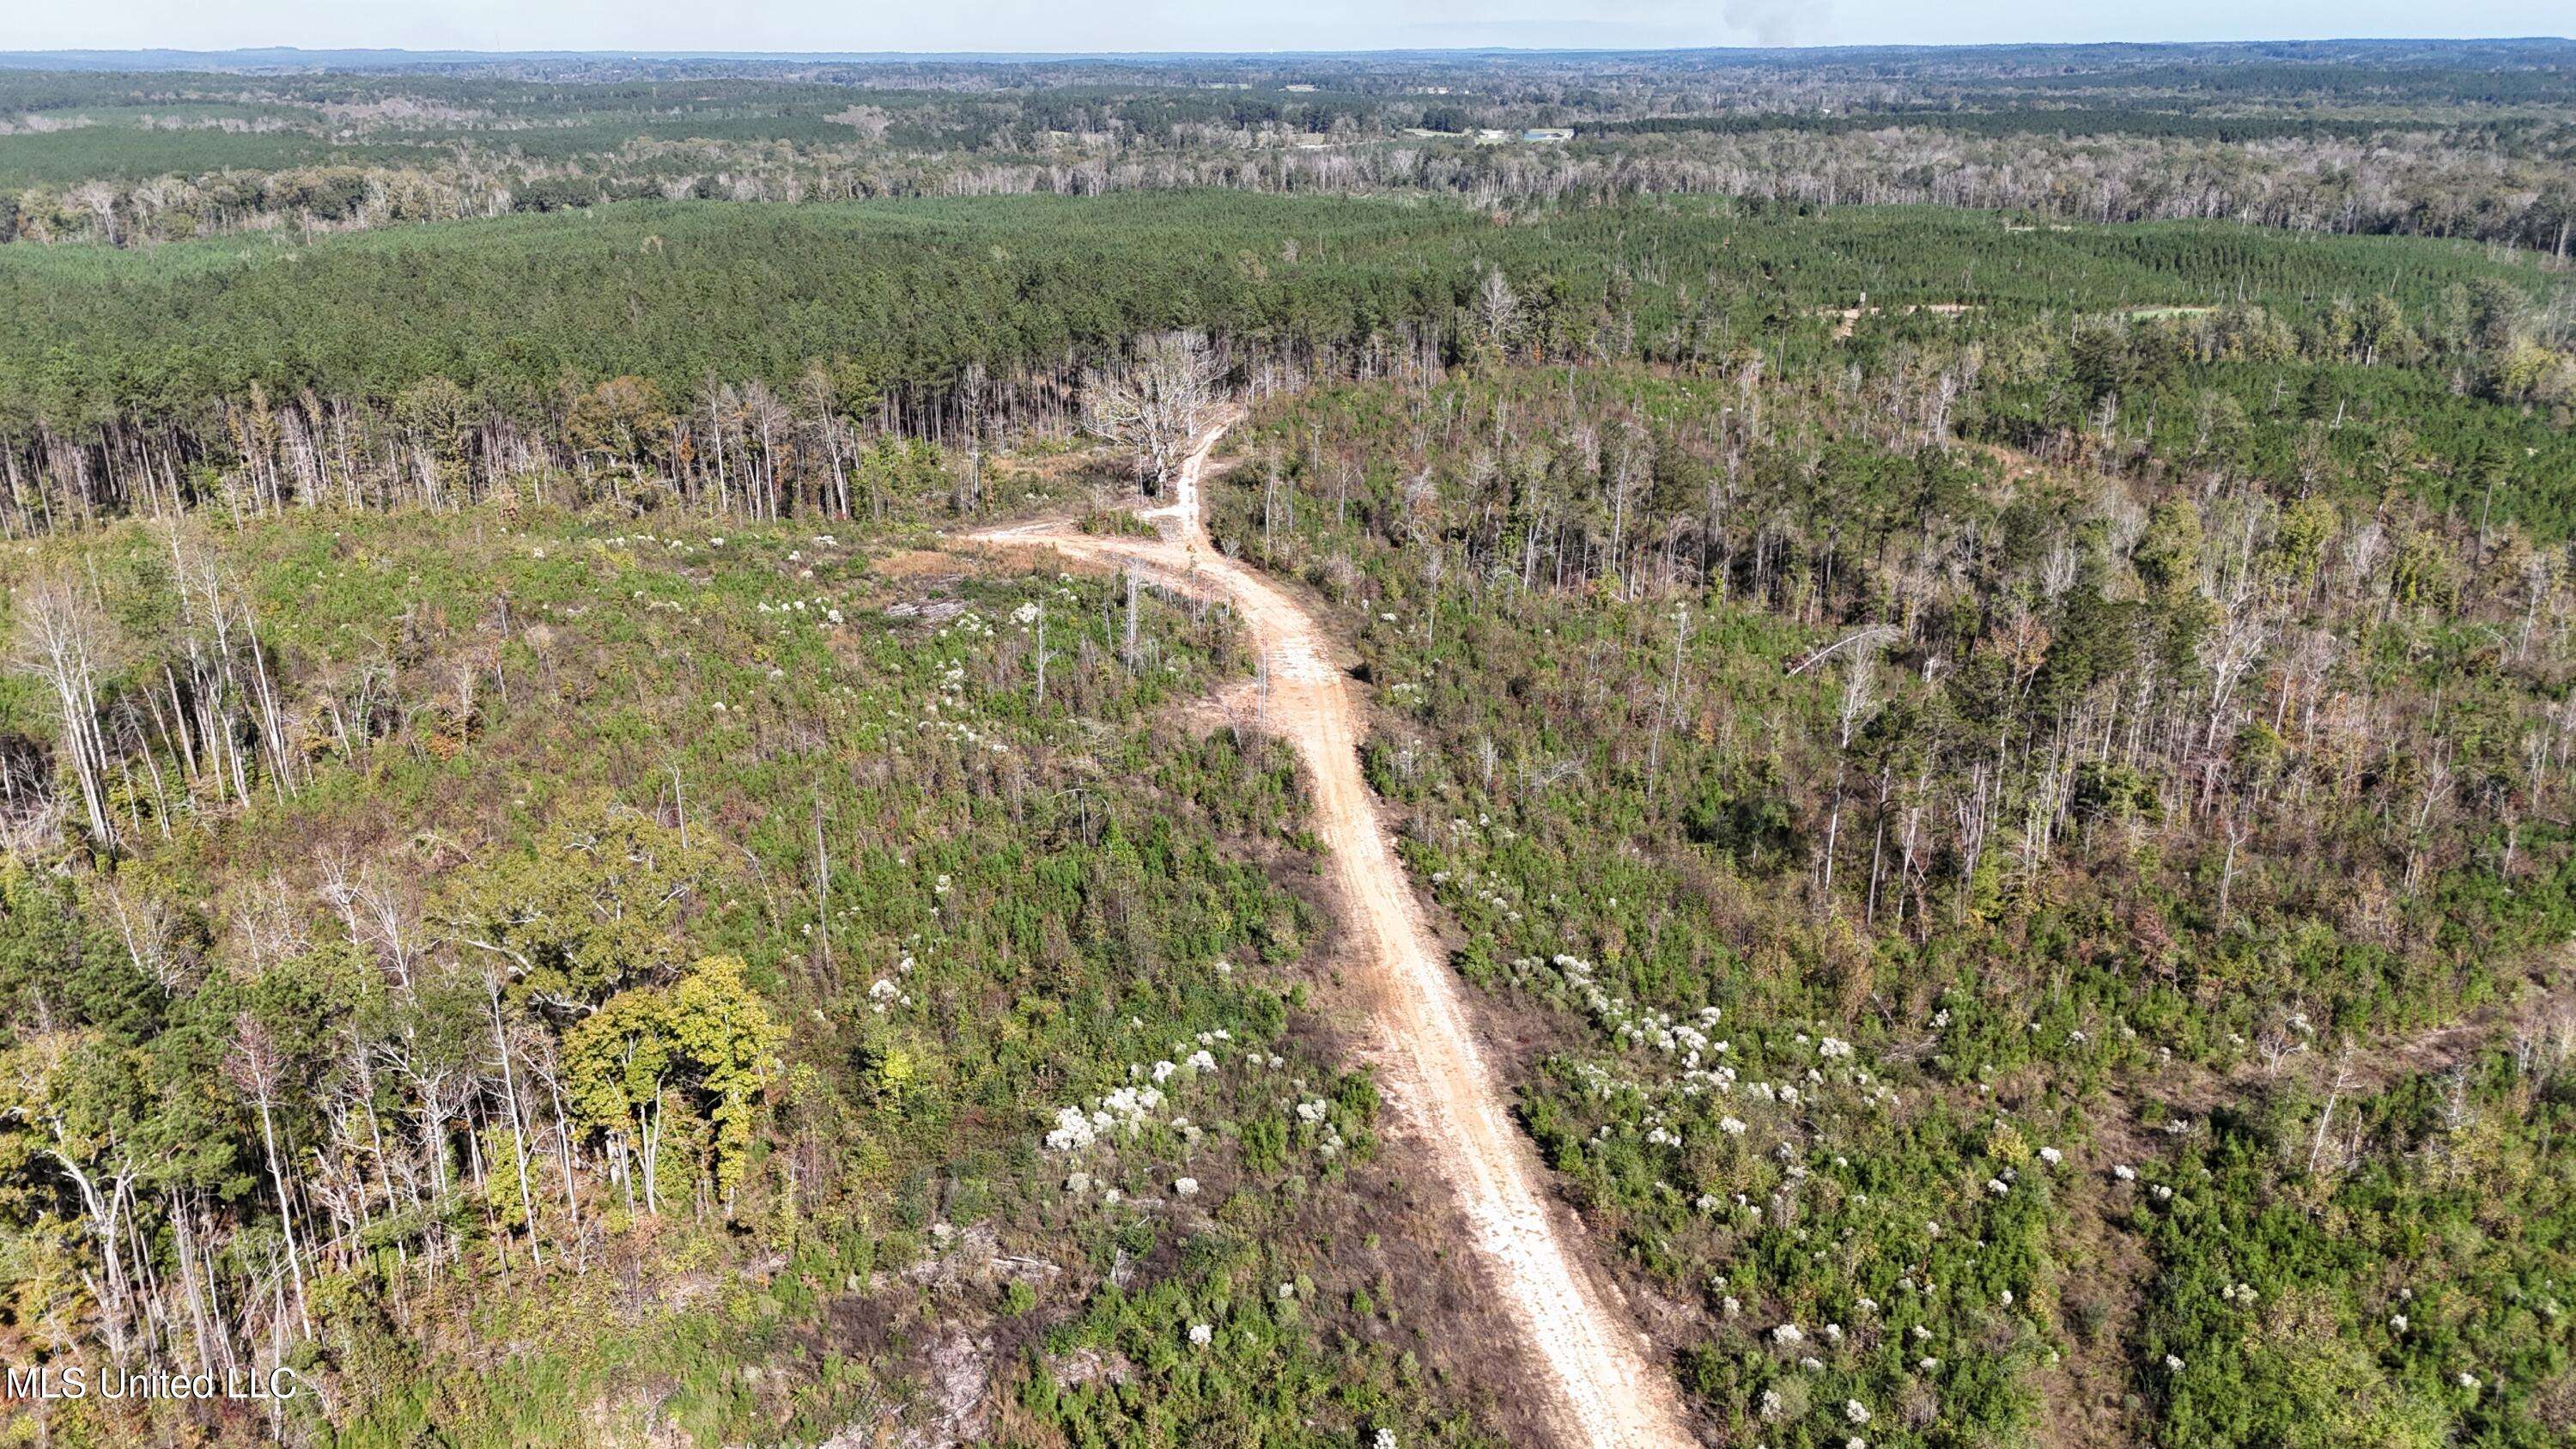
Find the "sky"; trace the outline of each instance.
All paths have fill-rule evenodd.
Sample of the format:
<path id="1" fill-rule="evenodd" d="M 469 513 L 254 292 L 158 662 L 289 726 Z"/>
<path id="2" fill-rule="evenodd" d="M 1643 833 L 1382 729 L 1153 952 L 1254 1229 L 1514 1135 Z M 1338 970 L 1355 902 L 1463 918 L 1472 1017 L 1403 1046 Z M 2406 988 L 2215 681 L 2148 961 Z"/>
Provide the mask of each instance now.
<path id="1" fill-rule="evenodd" d="M 223 49 L 275 45 L 495 50 L 826 51 L 1075 51 L 1369 49 L 1429 47 L 1642 48 L 1693 46 L 2569 35 L 2576 27 L 2572 0 L 2030 0 L 1392 0 L 1240 0 L 1206 5 L 1142 0 L 618 0 L 14 0 L 1 0 L 0 49 L 111 48 Z"/>

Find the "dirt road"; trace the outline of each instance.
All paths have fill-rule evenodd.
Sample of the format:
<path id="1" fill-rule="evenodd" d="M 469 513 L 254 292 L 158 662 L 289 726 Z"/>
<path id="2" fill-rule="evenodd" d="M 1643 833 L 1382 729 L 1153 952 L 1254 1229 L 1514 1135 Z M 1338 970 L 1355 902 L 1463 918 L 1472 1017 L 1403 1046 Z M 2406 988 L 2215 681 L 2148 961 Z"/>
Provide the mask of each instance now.
<path id="1" fill-rule="evenodd" d="M 1318 830 L 1328 848 L 1330 875 L 1364 971 L 1388 1093 L 1461 1201 L 1481 1253 L 1539 1368 L 1556 1438 L 1565 1445 L 1674 1446 L 1695 1444 L 1669 1378 L 1647 1356 L 1644 1339 L 1611 1289 L 1583 1263 L 1567 1240 L 1575 1225 L 1543 1192 L 1542 1166 L 1508 1115 L 1502 1086 L 1483 1056 L 1461 987 L 1427 925 L 1358 768 L 1363 719 L 1350 682 L 1332 664 L 1328 637 L 1291 595 L 1210 547 L 1199 512 L 1199 487 L 1208 457 L 1231 418 L 1210 428 L 1177 472 L 1174 502 L 1141 515 L 1157 525 L 1157 538 L 1089 536 L 1061 523 L 1028 524 L 974 536 L 983 547 L 1054 551 L 1079 562 L 1132 569 L 1194 595 L 1230 602 L 1266 660 L 1265 726 L 1294 743 L 1314 776 Z M 1505 1397 L 1519 1397 L 1514 1386 L 1493 1385 Z"/>

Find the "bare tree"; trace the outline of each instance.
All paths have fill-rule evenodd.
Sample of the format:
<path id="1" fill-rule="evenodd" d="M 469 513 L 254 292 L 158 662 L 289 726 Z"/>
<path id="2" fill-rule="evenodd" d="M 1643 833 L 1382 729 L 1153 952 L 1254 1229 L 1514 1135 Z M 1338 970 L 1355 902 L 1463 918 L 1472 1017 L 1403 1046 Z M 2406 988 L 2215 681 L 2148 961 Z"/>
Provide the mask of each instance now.
<path id="1" fill-rule="evenodd" d="M 194 987 L 202 965 L 181 944 L 183 923 L 180 910 L 166 897 L 138 886 L 107 880 L 98 885 L 99 898 L 116 925 L 135 967 L 155 981 L 166 995 L 174 997 Z"/>
<path id="2" fill-rule="evenodd" d="M 1847 667 L 1844 692 L 1838 713 L 1839 728 L 1836 769 L 1831 795 L 1832 803 L 1829 825 L 1822 852 L 1821 890 L 1829 902 L 1843 806 L 1845 773 L 1854 736 L 1877 710 L 1875 654 L 1865 652 L 1855 655 Z"/>
<path id="3" fill-rule="evenodd" d="M 1203 331 L 1164 332 L 1140 341 L 1126 363 L 1087 372 L 1084 389 L 1084 426 L 1087 431 L 1136 452 L 1150 474 L 1150 485 L 1155 487 L 1176 468 L 1216 398 L 1225 363 Z"/>
<path id="4" fill-rule="evenodd" d="M 298 1315 L 308 1339 L 312 1334 L 301 1255 L 296 1232 L 293 1194 L 289 1190 L 273 1124 L 273 1110 L 279 1098 L 284 1062 L 271 1034 L 248 1012 L 237 1014 L 232 1049 L 224 1064 L 227 1077 L 257 1108 L 267 1165 L 280 1210 L 282 1232 L 295 1291 Z"/>
<path id="5" fill-rule="evenodd" d="M 2287 1021 L 2264 1027 L 2255 1038 L 2255 1048 L 2262 1057 L 2267 1075 L 2277 1076 L 2286 1058 L 2308 1050 L 2308 1044 L 2291 1023 Z"/>
<path id="6" fill-rule="evenodd" d="M 499 1063 L 507 1102 L 518 1192 L 528 1233 L 528 1245 L 533 1263 L 542 1269 L 544 1260 L 530 1181 L 530 1153 L 528 1145 L 527 1115 L 523 1110 L 513 1063 L 514 1055 L 502 1010 L 502 975 L 496 970 L 482 976 L 496 1056 Z"/>
<path id="7" fill-rule="evenodd" d="M 2312 1175 L 2318 1171 L 2324 1143 L 2341 1096 L 2356 1084 L 2353 1068 L 2353 1048 L 2347 1041 L 2338 1056 L 2334 1076 L 2326 1102 L 2319 1118 L 2307 1170 Z"/>
<path id="8" fill-rule="evenodd" d="M 21 672 L 40 678 L 51 688 L 58 706 L 61 728 L 60 751 L 71 759 L 93 838 L 112 849 L 119 839 L 107 802 L 106 776 L 109 764 L 96 695 L 96 678 L 110 642 L 106 623 L 95 604 L 68 575 L 54 575 L 22 592 L 17 644 L 11 663 Z"/>
<path id="9" fill-rule="evenodd" d="M 1506 357 L 1522 325 L 1522 308 L 1519 300 L 1503 273 L 1497 269 L 1488 272 L 1480 283 L 1475 308 L 1475 326 L 1483 342 L 1497 359 Z"/>
<path id="10" fill-rule="evenodd" d="M 984 450 L 993 408 L 993 391 L 988 371 L 980 360 L 969 364 L 961 378 L 956 393 L 961 429 L 966 435 L 968 467 L 956 495 L 957 510 L 962 513 L 972 514 L 981 510 L 984 502 Z"/>

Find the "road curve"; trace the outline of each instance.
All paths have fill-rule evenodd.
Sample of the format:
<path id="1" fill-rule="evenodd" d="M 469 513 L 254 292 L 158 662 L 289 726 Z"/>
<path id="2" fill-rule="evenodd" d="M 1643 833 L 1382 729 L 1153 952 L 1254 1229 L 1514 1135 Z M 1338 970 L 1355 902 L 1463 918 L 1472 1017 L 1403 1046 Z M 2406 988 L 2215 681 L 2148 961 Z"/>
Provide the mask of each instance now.
<path id="1" fill-rule="evenodd" d="M 1645 1449 L 1696 1444 L 1670 1379 L 1650 1361 L 1642 1334 L 1609 1288 L 1586 1268 L 1567 1240 L 1572 1219 L 1543 1192 L 1543 1168 L 1506 1110 L 1503 1088 L 1485 1059 L 1458 980 L 1426 923 L 1358 768 L 1363 716 L 1349 680 L 1331 665 L 1326 635 L 1291 595 L 1211 548 L 1199 511 L 1199 487 L 1208 457 L 1233 415 L 1209 428 L 1176 472 L 1174 502 L 1141 515 L 1159 529 L 1156 538 L 1087 535 L 1062 521 L 1027 524 L 972 535 L 972 542 L 988 549 L 1052 551 L 1091 565 L 1127 568 L 1193 595 L 1227 601 L 1242 618 L 1265 662 L 1264 726 L 1293 742 L 1315 778 L 1318 829 L 1364 976 L 1392 1099 L 1458 1197 L 1474 1239 L 1542 1377 L 1546 1419 L 1560 1444 Z"/>

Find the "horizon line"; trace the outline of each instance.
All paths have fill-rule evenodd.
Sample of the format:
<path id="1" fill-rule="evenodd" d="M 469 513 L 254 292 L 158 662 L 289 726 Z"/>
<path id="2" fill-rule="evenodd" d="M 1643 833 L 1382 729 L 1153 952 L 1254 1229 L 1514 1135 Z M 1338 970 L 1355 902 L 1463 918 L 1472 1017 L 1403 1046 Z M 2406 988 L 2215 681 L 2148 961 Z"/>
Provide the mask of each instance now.
<path id="1" fill-rule="evenodd" d="M 2481 36 L 2354 35 L 2282 36 L 2246 39 L 2048 40 L 1949 42 L 1850 42 L 1735 45 L 1609 46 L 1472 44 L 1331 48 L 1295 47 L 1208 49 L 944 50 L 758 50 L 539 47 L 504 49 L 346 45 L 245 45 L 218 49 L 178 46 L 63 46 L 34 49 L 0 49 L 0 59 L 139 56 L 234 57 L 267 56 L 350 56 L 488 59 L 586 59 L 772 61 L 925 60 L 982 61 L 1269 58 L 1494 55 L 1510 56 L 1763 54 L 1903 51 L 1921 52 L 2065 49 L 2251 48 L 2282 45 L 2446 45 L 2576 43 L 2576 35 L 2525 34 Z"/>

